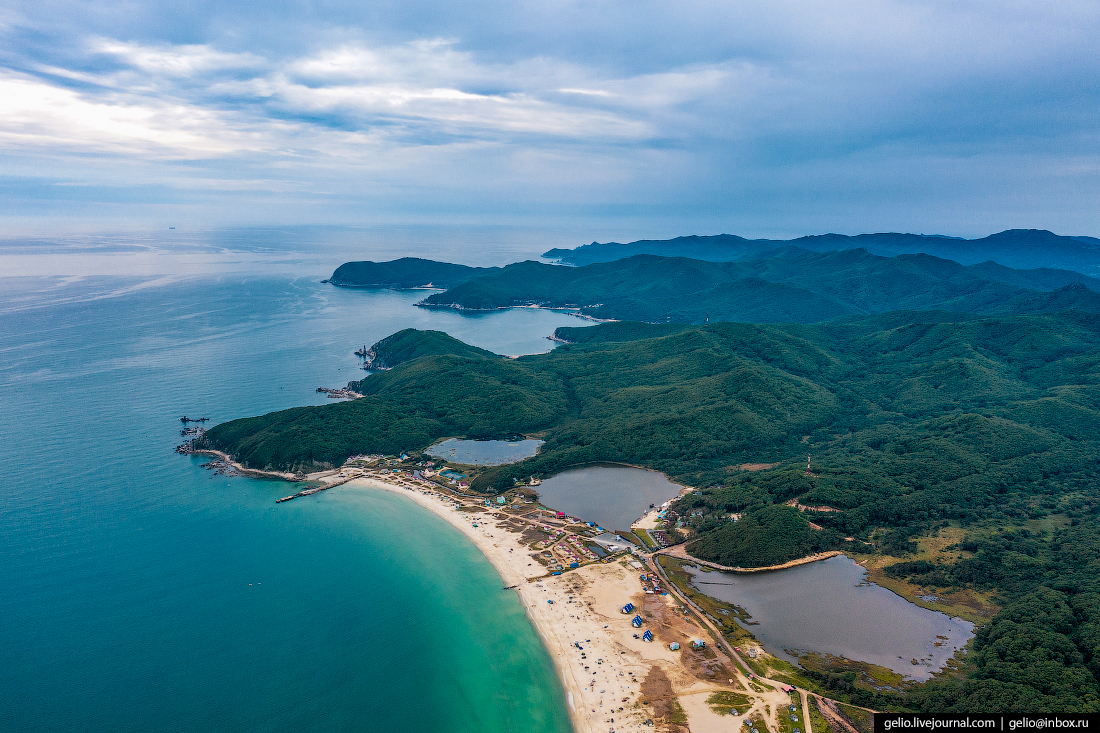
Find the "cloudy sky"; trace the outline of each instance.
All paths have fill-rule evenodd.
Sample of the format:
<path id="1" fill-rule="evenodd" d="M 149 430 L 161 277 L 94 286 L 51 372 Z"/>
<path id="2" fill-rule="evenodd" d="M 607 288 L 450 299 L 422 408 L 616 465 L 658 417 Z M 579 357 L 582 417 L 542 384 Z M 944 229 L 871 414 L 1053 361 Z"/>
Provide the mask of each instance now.
<path id="1" fill-rule="evenodd" d="M 559 0 L 512 2 L 224 0 L 8 0 L 0 12 L 0 233 L 82 225 L 428 224 L 432 223 L 545 225 L 621 222 L 632 232 L 768 235 L 896 230 L 974 236 L 1014 227 L 1048 228 L 1064 234 L 1100 234 L 1100 2 L 1019 2 L 1015 0 L 742 2 Z"/>

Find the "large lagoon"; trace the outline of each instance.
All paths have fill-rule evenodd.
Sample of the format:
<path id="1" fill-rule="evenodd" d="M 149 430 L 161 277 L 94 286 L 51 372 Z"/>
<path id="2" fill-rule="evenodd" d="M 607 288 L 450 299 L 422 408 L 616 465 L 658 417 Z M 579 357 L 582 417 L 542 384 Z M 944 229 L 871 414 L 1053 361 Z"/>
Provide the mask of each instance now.
<path id="1" fill-rule="evenodd" d="M 748 628 L 769 652 L 797 663 L 798 654 L 813 652 L 876 664 L 893 670 L 915 680 L 925 680 L 938 670 L 971 638 L 974 624 L 917 606 L 890 591 L 867 580 L 865 569 L 846 556 L 837 557 L 780 571 L 757 573 L 704 572 L 686 565 L 698 590 L 715 598 L 737 605 L 753 616 Z"/>
<path id="2" fill-rule="evenodd" d="M 650 504 L 658 505 L 677 496 L 683 487 L 671 482 L 661 473 L 627 466 L 595 465 L 567 470 L 545 479 L 537 489 L 541 502 L 547 506 L 585 520 L 595 522 L 608 530 L 625 531 L 647 511 Z"/>

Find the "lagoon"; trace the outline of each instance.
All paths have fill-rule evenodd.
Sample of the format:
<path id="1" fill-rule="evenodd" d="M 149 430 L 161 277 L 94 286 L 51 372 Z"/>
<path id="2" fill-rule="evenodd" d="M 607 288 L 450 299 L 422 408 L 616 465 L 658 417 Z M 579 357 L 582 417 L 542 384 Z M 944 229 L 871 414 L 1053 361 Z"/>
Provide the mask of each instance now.
<path id="1" fill-rule="evenodd" d="M 595 465 L 567 470 L 545 479 L 537 489 L 541 502 L 547 506 L 587 521 L 592 521 L 610 530 L 623 531 L 643 515 L 651 504 L 660 504 L 677 496 L 683 487 L 671 482 L 661 473 L 633 467 L 612 465 Z"/>
<path id="2" fill-rule="evenodd" d="M 796 663 L 799 654 L 813 652 L 878 664 L 919 682 L 927 679 L 944 665 L 973 635 L 973 623 L 917 606 L 885 588 L 869 582 L 862 567 L 846 556 L 838 556 L 780 571 L 756 573 L 707 572 L 685 565 L 694 585 L 705 594 L 740 607 L 750 614 L 752 625 L 747 627 L 770 653 Z"/>
<path id="3" fill-rule="evenodd" d="M 451 438 L 429 447 L 426 452 L 431 456 L 459 464 L 493 466 L 514 463 L 535 456 L 545 441 L 529 439 L 515 441 L 495 440 L 462 440 Z"/>

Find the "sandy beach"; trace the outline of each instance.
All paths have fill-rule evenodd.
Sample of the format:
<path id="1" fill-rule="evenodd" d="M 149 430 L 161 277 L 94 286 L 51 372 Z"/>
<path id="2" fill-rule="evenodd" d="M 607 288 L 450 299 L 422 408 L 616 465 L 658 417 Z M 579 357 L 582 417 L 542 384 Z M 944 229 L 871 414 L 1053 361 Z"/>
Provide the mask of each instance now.
<path id="1" fill-rule="evenodd" d="M 631 556 L 585 565 L 554 577 L 532 557 L 532 549 L 524 544 L 515 528 L 516 519 L 472 502 L 458 510 L 455 497 L 404 479 L 366 475 L 343 484 L 343 490 L 391 491 L 401 493 L 450 523 L 470 539 L 494 566 L 508 589 L 513 587 L 553 658 L 564 689 L 574 727 L 578 733 L 645 731 L 661 730 L 689 730 L 699 733 L 734 730 L 743 718 L 716 714 L 705 701 L 716 691 L 734 691 L 758 698 L 751 711 L 771 719 L 790 700 L 786 694 L 769 688 L 765 693 L 752 692 L 737 664 L 711 644 L 709 633 L 685 612 L 674 595 L 645 594 L 638 576 L 650 571 Z M 679 704 L 686 716 L 686 725 L 668 726 L 654 720 Z M 707 639 L 708 648 L 698 653 L 690 649 L 692 638 Z M 646 620 L 642 629 L 631 626 L 632 615 L 639 614 Z M 635 637 L 648 629 L 655 639 L 649 643 Z M 628 601 L 637 607 L 632 614 L 623 614 L 620 610 Z M 680 643 L 679 651 L 669 649 L 671 641 Z"/>

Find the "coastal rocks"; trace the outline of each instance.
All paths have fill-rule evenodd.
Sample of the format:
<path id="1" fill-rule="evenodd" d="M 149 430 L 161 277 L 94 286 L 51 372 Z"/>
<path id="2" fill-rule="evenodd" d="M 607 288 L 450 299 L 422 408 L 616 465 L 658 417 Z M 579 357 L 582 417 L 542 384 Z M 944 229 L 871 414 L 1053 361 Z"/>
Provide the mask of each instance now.
<path id="1" fill-rule="evenodd" d="M 227 459 L 216 459 L 199 467 L 213 471 L 213 475 L 223 475 L 229 477 L 234 477 L 244 475 L 237 469 Z"/>
<path id="2" fill-rule="evenodd" d="M 315 390 L 320 393 L 327 393 L 327 398 L 344 399 L 355 399 L 364 396 L 348 387 L 335 389 L 331 388 L 319 387 Z"/>

